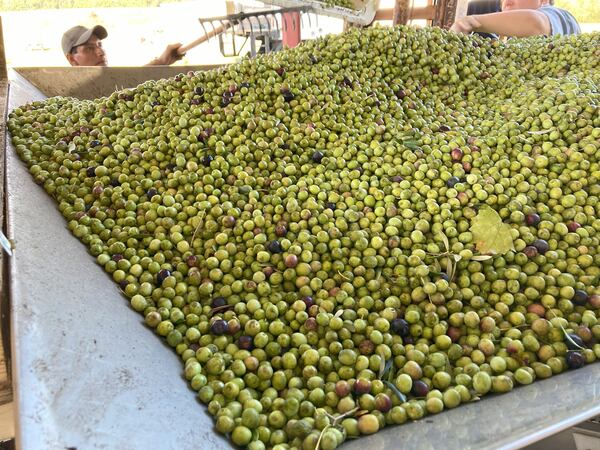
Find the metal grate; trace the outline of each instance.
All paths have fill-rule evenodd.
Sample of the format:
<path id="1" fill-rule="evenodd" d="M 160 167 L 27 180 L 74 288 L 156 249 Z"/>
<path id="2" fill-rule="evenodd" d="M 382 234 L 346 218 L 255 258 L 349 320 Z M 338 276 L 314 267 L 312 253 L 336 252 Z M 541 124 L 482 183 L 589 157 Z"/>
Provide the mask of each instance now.
<path id="1" fill-rule="evenodd" d="M 223 16 L 204 18 L 199 19 L 203 30 L 208 39 L 218 35 L 221 53 L 225 56 L 239 56 L 242 49 L 249 40 L 250 44 L 250 54 L 253 58 L 258 53 L 276 51 L 281 49 L 281 34 L 289 29 L 294 30 L 300 30 L 305 22 L 310 28 L 313 22 L 317 22 L 317 16 L 313 14 L 310 6 L 295 7 L 236 13 Z M 236 36 L 245 38 L 240 46 Z M 257 49 L 257 39 L 261 39 L 261 45 Z"/>

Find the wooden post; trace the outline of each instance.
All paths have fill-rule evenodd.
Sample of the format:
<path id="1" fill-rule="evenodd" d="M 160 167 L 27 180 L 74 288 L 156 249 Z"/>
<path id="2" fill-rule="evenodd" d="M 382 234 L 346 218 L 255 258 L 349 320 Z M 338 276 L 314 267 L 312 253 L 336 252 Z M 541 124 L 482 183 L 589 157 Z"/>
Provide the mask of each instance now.
<path id="1" fill-rule="evenodd" d="M 6 61 L 4 43 L 3 38 L 2 19 L 0 15 L 0 80 L 7 80 L 7 68 Z"/>
<path id="2" fill-rule="evenodd" d="M 410 0 L 396 0 L 395 3 L 393 15 L 393 25 L 403 25 L 407 24 L 409 19 L 410 13 Z"/>
<path id="3" fill-rule="evenodd" d="M 460 18 L 466 15 L 468 4 L 468 0 L 438 0 L 435 15 L 432 26 L 438 26 L 445 29 L 449 29 L 456 19 Z"/>

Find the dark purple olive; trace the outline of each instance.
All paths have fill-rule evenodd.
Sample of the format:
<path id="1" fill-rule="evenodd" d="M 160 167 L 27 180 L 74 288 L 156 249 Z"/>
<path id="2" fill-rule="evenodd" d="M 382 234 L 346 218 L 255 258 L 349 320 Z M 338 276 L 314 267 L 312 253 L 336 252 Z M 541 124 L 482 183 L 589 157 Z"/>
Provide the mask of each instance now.
<path id="1" fill-rule="evenodd" d="M 114 178 L 112 179 L 111 179 L 110 183 L 112 187 L 115 187 L 120 186 L 120 181 L 119 183 L 118 179 Z"/>
<path id="2" fill-rule="evenodd" d="M 158 192 L 156 188 L 149 188 L 146 194 L 149 199 L 151 199 L 153 196 L 158 194 Z"/>
<path id="3" fill-rule="evenodd" d="M 238 347 L 243 350 L 246 350 L 251 351 L 253 348 L 253 339 L 251 336 L 243 335 L 239 337 L 238 342 Z"/>
<path id="4" fill-rule="evenodd" d="M 226 299 L 223 297 L 214 297 L 212 301 L 211 306 L 214 308 L 225 306 L 227 303 Z"/>
<path id="5" fill-rule="evenodd" d="M 392 182 L 398 183 L 402 181 L 403 181 L 403 177 L 398 175 L 394 176 L 391 179 Z"/>
<path id="6" fill-rule="evenodd" d="M 87 176 L 90 177 L 94 177 L 95 175 L 95 171 L 96 167 L 88 167 L 86 170 Z"/>
<path id="7" fill-rule="evenodd" d="M 287 229 L 285 225 L 277 225 L 275 229 L 275 232 L 276 236 L 280 237 L 284 237 L 287 233 Z"/>
<path id="8" fill-rule="evenodd" d="M 532 226 L 536 227 L 540 222 L 540 220 L 541 220 L 539 215 L 535 213 L 530 213 L 532 214 L 527 214 L 525 218 L 525 221 L 528 226 Z"/>
<path id="9" fill-rule="evenodd" d="M 442 125 L 439 127 L 439 131 L 442 132 L 446 132 L 450 131 L 450 127 L 446 126 L 447 125 Z"/>
<path id="10" fill-rule="evenodd" d="M 578 290 L 580 289 L 577 290 L 576 289 L 572 300 L 576 305 L 581 306 L 585 306 L 588 301 L 589 296 L 588 295 L 584 290 Z"/>
<path id="11" fill-rule="evenodd" d="M 121 254 L 115 254 L 112 256 L 112 260 L 116 262 L 120 261 L 120 260 L 124 259 L 123 255 Z"/>
<path id="12" fill-rule="evenodd" d="M 196 98 L 194 98 L 190 100 L 190 104 L 193 105 L 198 105 L 202 103 L 202 99 Z"/>
<path id="13" fill-rule="evenodd" d="M 283 251 L 281 244 L 278 240 L 272 240 L 274 241 L 270 241 L 267 245 L 267 250 L 272 253 L 275 254 L 282 253 Z"/>
<path id="14" fill-rule="evenodd" d="M 524 248 L 523 252 L 528 258 L 532 258 L 538 255 L 538 250 L 535 246 L 531 245 Z"/>
<path id="15" fill-rule="evenodd" d="M 151 106 L 156 107 L 156 106 L 160 106 L 162 104 L 158 101 L 153 101 L 151 104 Z"/>
<path id="16" fill-rule="evenodd" d="M 567 366 L 571 369 L 578 369 L 584 366 L 586 361 L 584 356 L 579 352 L 573 351 L 569 351 L 571 352 L 567 352 L 566 359 Z"/>
<path id="17" fill-rule="evenodd" d="M 216 335 L 223 335 L 227 333 L 228 333 L 229 328 L 228 323 L 227 321 L 220 319 L 216 319 L 211 325 L 211 333 L 215 334 Z"/>
<path id="18" fill-rule="evenodd" d="M 223 96 L 221 100 L 221 106 L 224 107 L 225 107 L 230 104 L 231 100 L 229 97 Z"/>
<path id="19" fill-rule="evenodd" d="M 315 304 L 313 297 L 309 296 L 305 296 L 303 299 L 303 301 L 305 304 L 306 305 L 306 309 L 308 309 L 313 305 Z"/>
<path id="20" fill-rule="evenodd" d="M 120 289 L 125 290 L 129 283 L 127 280 L 121 280 L 119 283 L 119 285 Z"/>
<path id="21" fill-rule="evenodd" d="M 198 95 L 203 95 L 205 91 L 203 87 L 201 86 L 197 86 L 194 90 L 195 94 Z"/>
<path id="22" fill-rule="evenodd" d="M 212 155 L 204 155 L 202 158 L 202 163 L 205 167 L 209 167 L 214 158 Z"/>
<path id="23" fill-rule="evenodd" d="M 415 380 L 414 382 L 413 380 L 412 391 L 413 395 L 417 397 L 426 397 L 429 392 L 429 387 L 426 383 L 421 380 Z"/>
<path id="24" fill-rule="evenodd" d="M 360 379 L 357 379 L 354 385 L 354 392 L 359 395 L 366 394 L 370 392 L 371 391 L 371 387 L 372 385 L 370 380 L 362 378 L 358 378 Z"/>
<path id="25" fill-rule="evenodd" d="M 448 179 L 446 183 L 447 185 L 447 187 L 452 188 L 461 181 L 459 177 L 453 176 Z"/>
<path id="26" fill-rule="evenodd" d="M 544 254 L 549 250 L 549 246 L 548 242 L 542 239 L 538 239 L 534 241 L 533 246 L 538 250 L 539 254 Z"/>
<path id="27" fill-rule="evenodd" d="M 316 151 L 312 154 L 312 158 L 313 162 L 320 163 L 322 160 L 324 156 L 322 152 L 318 151 Z"/>
<path id="28" fill-rule="evenodd" d="M 159 286 L 162 285 L 163 281 L 169 276 L 171 275 L 170 271 L 166 269 L 161 269 L 157 274 L 157 282 Z"/>
<path id="29" fill-rule="evenodd" d="M 250 87 L 250 83 L 246 81 L 245 81 L 240 84 L 240 88 L 248 88 Z"/>
<path id="30" fill-rule="evenodd" d="M 286 102 L 291 102 L 295 97 L 295 96 L 292 92 L 288 91 L 284 91 L 282 94 L 283 97 Z"/>
<path id="31" fill-rule="evenodd" d="M 395 94 L 397 98 L 401 100 L 405 98 L 407 95 L 406 91 L 401 89 L 397 91 L 396 92 Z"/>
<path id="32" fill-rule="evenodd" d="M 317 58 L 313 55 L 310 55 L 309 58 L 312 64 L 316 64 L 318 62 Z"/>
<path id="33" fill-rule="evenodd" d="M 93 140 L 90 142 L 90 146 L 93 147 L 95 147 L 101 145 L 101 142 L 98 140 Z"/>
<path id="34" fill-rule="evenodd" d="M 285 72 L 285 69 L 282 67 L 277 67 L 279 68 L 275 69 L 276 73 L 280 76 L 283 76 Z"/>
<path id="35" fill-rule="evenodd" d="M 393 332 L 403 337 L 407 336 L 409 333 L 409 325 L 407 321 L 401 318 L 397 318 L 392 320 L 391 324 L 391 328 Z"/>
<path id="36" fill-rule="evenodd" d="M 569 333 L 565 339 L 565 343 L 568 349 L 571 350 L 578 350 L 582 348 L 584 348 L 584 343 L 580 336 L 574 333 Z"/>

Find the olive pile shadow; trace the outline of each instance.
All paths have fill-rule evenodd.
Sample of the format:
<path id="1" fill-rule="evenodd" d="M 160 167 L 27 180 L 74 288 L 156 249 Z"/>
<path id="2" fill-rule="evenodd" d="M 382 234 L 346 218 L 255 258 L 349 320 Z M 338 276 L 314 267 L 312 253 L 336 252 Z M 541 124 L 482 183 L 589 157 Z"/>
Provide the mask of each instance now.
<path id="1" fill-rule="evenodd" d="M 505 43 L 449 33 L 435 28 L 398 27 L 357 30 L 304 43 L 296 49 L 241 62 L 217 71 L 181 74 L 172 79 L 148 82 L 94 101 L 53 98 L 14 109 L 7 122 L 14 145 L 36 182 L 55 198 L 72 231 L 119 284 L 136 311 L 182 357 L 186 379 L 215 418 L 217 430 L 249 449 L 333 449 L 346 439 L 452 408 L 488 393 L 499 393 L 600 359 L 600 218 L 600 93 L 600 34 L 515 40 Z M 487 258 L 479 254 L 470 227 L 481 207 L 492 207 L 509 227 L 515 250 Z"/>

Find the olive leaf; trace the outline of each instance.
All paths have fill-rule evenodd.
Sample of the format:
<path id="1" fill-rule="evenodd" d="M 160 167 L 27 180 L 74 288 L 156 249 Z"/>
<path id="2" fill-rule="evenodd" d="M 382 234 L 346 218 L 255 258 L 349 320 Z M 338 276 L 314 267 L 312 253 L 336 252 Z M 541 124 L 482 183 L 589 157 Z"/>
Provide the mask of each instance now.
<path id="1" fill-rule="evenodd" d="M 470 260 L 475 261 L 484 261 L 488 260 L 492 258 L 492 255 L 475 255 L 471 257 Z"/>
<path id="2" fill-rule="evenodd" d="M 511 232 L 511 227 L 507 224 L 503 223 L 501 218 L 496 211 L 489 207 L 485 207 L 480 209 L 477 215 L 473 218 L 470 230 L 473 236 L 477 250 L 483 254 L 504 254 L 511 250 L 514 250 L 514 244 Z"/>
<path id="3" fill-rule="evenodd" d="M 449 252 L 450 250 L 449 240 L 445 234 L 441 232 L 439 235 L 441 238 L 446 250 L 446 252 Z"/>
<path id="4" fill-rule="evenodd" d="M 392 371 L 391 369 L 393 365 L 393 359 L 389 359 L 389 360 L 385 362 L 385 364 L 382 371 L 381 369 L 380 372 L 380 379 L 387 375 L 389 379 L 389 377 Z"/>
<path id="5" fill-rule="evenodd" d="M 406 402 L 407 400 L 406 396 L 401 392 L 399 390 L 394 384 L 389 381 L 383 381 L 383 382 L 396 396 L 402 403 Z"/>
<path id="6" fill-rule="evenodd" d="M 344 309 L 341 309 L 337 311 L 334 316 L 336 318 L 338 318 L 342 316 L 344 312 Z"/>
<path id="7" fill-rule="evenodd" d="M 418 145 L 417 141 L 411 140 L 406 140 L 401 143 L 405 146 L 405 147 L 413 151 L 421 149 L 422 148 Z"/>
<path id="8" fill-rule="evenodd" d="M 206 210 L 202 210 L 198 216 L 200 218 L 198 222 L 198 224 L 194 231 L 192 236 L 189 242 L 190 246 L 194 247 L 193 246 L 193 243 L 195 239 L 196 235 L 199 230 L 204 224 L 204 218 L 206 214 Z"/>
<path id="9" fill-rule="evenodd" d="M 573 345 L 578 348 L 582 350 L 586 350 L 584 348 L 580 346 L 577 342 L 575 342 L 567 332 L 559 320 L 558 322 L 557 322 L 563 333 L 566 339 L 567 340 Z M 555 318 L 559 318 L 558 317 L 551 308 L 549 311 L 553 314 Z"/>
<path id="10" fill-rule="evenodd" d="M 576 343 L 566 331 L 563 326 L 559 323 L 560 328 L 563 330 L 565 338 L 574 346 L 582 350 L 585 350 L 585 348 Z"/>
<path id="11" fill-rule="evenodd" d="M 380 353 L 377 353 L 377 356 L 379 356 L 381 363 L 379 372 L 378 377 L 378 379 L 381 379 L 385 373 L 387 364 L 386 363 L 384 355 Z"/>
<path id="12" fill-rule="evenodd" d="M 447 258 L 447 262 L 446 273 L 450 281 L 451 280 L 453 279 L 454 271 L 454 266 L 452 260 L 453 259 Z"/>
<path id="13" fill-rule="evenodd" d="M 346 281 L 351 281 L 350 279 L 343 274 L 338 269 L 338 275 L 343 279 Z"/>

